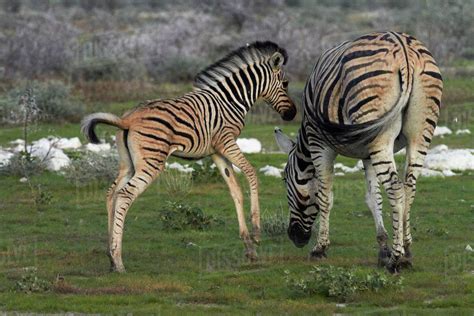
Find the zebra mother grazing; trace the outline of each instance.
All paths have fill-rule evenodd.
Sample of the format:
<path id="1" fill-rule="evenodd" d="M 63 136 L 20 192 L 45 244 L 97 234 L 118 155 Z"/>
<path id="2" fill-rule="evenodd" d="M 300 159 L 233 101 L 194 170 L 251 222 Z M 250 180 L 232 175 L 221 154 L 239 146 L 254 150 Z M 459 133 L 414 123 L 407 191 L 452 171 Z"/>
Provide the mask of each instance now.
<path id="1" fill-rule="evenodd" d="M 285 171 L 285 177 L 289 207 L 291 211 L 288 235 L 297 247 L 302 247 L 308 243 L 311 235 L 311 228 L 318 213 L 320 217 L 317 243 L 311 252 L 312 257 L 325 257 L 329 242 L 329 215 L 333 202 L 332 188 L 334 160 L 338 154 L 363 160 L 367 186 L 366 201 L 375 219 L 377 238 L 379 245 L 379 263 L 395 273 L 404 265 L 410 266 L 412 258 L 410 248 L 412 241 L 410 230 L 410 209 L 415 195 L 417 178 L 420 173 L 439 115 L 443 85 L 439 70 L 431 53 L 415 37 L 395 32 L 385 32 L 365 35 L 353 41 L 343 43 L 323 53 L 316 64 L 305 86 L 303 101 L 304 111 L 301 127 L 295 143 L 276 129 L 276 137 L 281 149 L 290 154 Z M 392 211 L 393 249 L 387 247 L 387 233 L 384 227 L 382 215 L 382 198 L 379 183 L 385 187 Z M 404 178 L 399 178 L 393 153 L 406 146 L 406 161 Z"/>
<path id="2" fill-rule="evenodd" d="M 235 204 L 239 225 L 240 236 L 244 241 L 247 258 L 256 259 L 254 243 L 258 243 L 260 238 L 260 219 L 257 176 L 254 169 L 239 149 L 236 140 L 244 126 L 245 116 L 257 99 L 261 98 L 268 103 L 286 120 L 292 120 L 297 112 L 294 104 L 287 94 L 288 82 L 282 69 L 288 58 L 285 50 L 272 42 L 256 42 L 238 49 L 198 74 L 195 80 L 193 91 L 179 98 L 170 100 L 151 100 L 120 117 L 106 113 L 92 114 L 83 119 L 82 131 L 92 144 L 100 142 L 93 130 L 97 123 L 104 123 L 120 128 L 116 137 L 120 160 L 120 169 L 118 177 L 107 193 L 109 244 L 108 252 L 113 270 L 120 272 L 125 272 L 121 254 L 123 229 L 127 212 L 133 202 L 158 176 L 164 170 L 166 160 L 170 155 L 190 159 L 199 159 L 210 155 L 227 184 Z M 253 228 L 252 236 L 248 233 L 243 208 L 243 196 L 233 171 L 232 164 L 240 168 L 247 178 L 250 187 L 251 213 Z"/>

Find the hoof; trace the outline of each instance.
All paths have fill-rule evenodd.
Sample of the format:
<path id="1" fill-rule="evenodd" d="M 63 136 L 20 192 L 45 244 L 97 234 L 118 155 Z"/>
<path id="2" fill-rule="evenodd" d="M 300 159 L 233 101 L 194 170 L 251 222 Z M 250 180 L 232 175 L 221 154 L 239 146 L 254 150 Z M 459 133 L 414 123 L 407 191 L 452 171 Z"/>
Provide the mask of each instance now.
<path id="1" fill-rule="evenodd" d="M 261 240 L 260 233 L 254 233 L 256 234 L 252 234 L 251 237 L 252 240 L 255 245 L 260 245 Z"/>
<path id="2" fill-rule="evenodd" d="M 378 256 L 378 266 L 381 267 L 387 267 L 389 263 L 391 255 L 391 251 L 389 247 L 387 246 L 380 248 Z"/>
<path id="3" fill-rule="evenodd" d="M 113 272 L 119 273 L 122 274 L 126 272 L 126 271 L 123 265 L 119 266 L 115 265 L 111 265 L 110 271 Z"/>
<path id="4" fill-rule="evenodd" d="M 409 249 L 405 249 L 405 254 L 400 260 L 400 267 L 406 269 L 404 268 L 409 269 L 413 268 L 413 262 L 412 264 L 413 259 L 412 255 Z"/>
<path id="5" fill-rule="evenodd" d="M 401 257 L 396 258 L 392 256 L 389 261 L 386 267 L 388 271 L 389 272 L 396 275 L 400 273 L 401 269 L 400 262 Z"/>
<path id="6" fill-rule="evenodd" d="M 327 248 L 322 248 L 324 249 L 316 249 L 311 251 L 309 256 L 310 260 L 320 260 L 326 258 L 327 258 L 326 249 Z"/>
<path id="7" fill-rule="evenodd" d="M 257 254 L 255 250 L 256 249 L 248 249 L 245 251 L 245 255 L 247 259 L 251 262 L 256 262 L 258 259 Z"/>

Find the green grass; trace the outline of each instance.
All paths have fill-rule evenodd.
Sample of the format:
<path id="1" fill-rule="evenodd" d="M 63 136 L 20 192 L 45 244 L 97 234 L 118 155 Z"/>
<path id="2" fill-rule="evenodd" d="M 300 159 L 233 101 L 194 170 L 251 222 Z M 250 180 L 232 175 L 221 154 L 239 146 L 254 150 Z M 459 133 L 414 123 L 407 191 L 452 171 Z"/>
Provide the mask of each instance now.
<path id="1" fill-rule="evenodd" d="M 224 181 L 194 184 L 186 202 L 199 207 L 207 214 L 220 218 L 224 224 L 202 231 L 171 231 L 161 229 L 159 210 L 169 201 L 180 201 L 181 197 L 168 195 L 158 180 L 138 199 L 129 212 L 124 236 L 123 257 L 128 272 L 124 275 L 109 273 L 109 263 L 106 255 L 107 225 L 105 206 L 106 185 L 94 185 L 78 188 L 58 174 L 47 173 L 32 179 L 36 183 L 41 183 L 53 196 L 53 202 L 42 212 L 36 211 L 29 186 L 12 177 L 0 177 L 0 311 L 32 311 L 40 313 L 56 313 L 69 311 L 86 313 L 197 314 L 211 313 L 228 314 L 316 314 L 352 313 L 421 314 L 472 314 L 474 310 L 474 253 L 463 251 L 467 244 L 474 246 L 474 176 L 472 171 L 452 178 L 420 178 L 417 187 L 418 191 L 412 211 L 414 269 L 402 272 L 403 290 L 383 289 L 379 292 L 360 292 L 352 296 L 342 306 L 338 300 L 319 295 L 307 296 L 296 295 L 285 283 L 285 269 L 303 277 L 315 264 L 328 264 L 343 267 L 355 267 L 364 274 L 377 269 L 377 248 L 373 218 L 364 203 L 365 184 L 362 172 L 335 178 L 334 191 L 334 205 L 331 215 L 331 245 L 328 258 L 321 262 L 308 261 L 309 246 L 302 249 L 295 248 L 285 235 L 264 236 L 258 251 L 260 259 L 257 263 L 249 263 L 244 259 L 242 242 L 238 239 L 238 226 L 233 204 Z M 452 129 L 468 128 L 474 133 L 474 124 L 471 117 L 474 104 L 472 80 L 446 80 L 447 97 L 439 125 L 446 125 Z M 281 179 L 259 175 L 262 219 L 278 213 L 287 214 L 285 189 Z M 294 135 L 300 126 L 296 124 L 248 124 L 240 137 L 258 137 L 267 153 L 277 150 L 272 136 L 274 125 L 279 125 L 287 134 Z M 26 294 L 14 292 L 15 284 L 25 274 L 24 267 L 36 267 L 40 278 L 56 284 L 51 292 Z M 79 124 L 38 124 L 30 133 L 31 140 L 50 135 L 65 137 L 79 136 Z M 445 144 L 453 148 L 474 148 L 473 135 L 452 135 L 433 139 L 433 145 Z M 246 155 L 257 169 L 268 164 L 278 166 L 287 161 L 285 154 Z M 137 102 L 88 104 L 89 111 L 109 111 L 119 115 Z M 0 128 L 0 146 L 7 146 L 9 141 L 20 138 L 22 133 L 19 127 Z M 238 176 L 244 188 L 246 214 L 249 209 L 248 190 L 243 176 Z M 385 225 L 389 231 L 391 227 L 388 204 L 384 204 Z M 339 157 L 340 161 L 352 167 L 356 160 Z M 99 134 L 113 133 L 113 129 L 98 127 Z M 402 166 L 402 157 L 397 156 L 397 162 Z M 301 83 L 293 89 L 302 89 Z M 314 235 L 310 245 L 315 244 Z"/>
<path id="2" fill-rule="evenodd" d="M 175 201 L 181 198 L 167 195 L 159 181 L 151 186 L 135 203 L 128 214 L 124 243 L 124 261 L 129 273 L 125 275 L 110 274 L 106 249 L 105 186 L 76 187 L 59 175 L 47 173 L 33 180 L 42 184 L 54 195 L 53 203 L 43 212 L 36 212 L 28 186 L 11 177 L 2 178 L 0 184 L 0 310 L 48 312 L 175 313 L 180 312 L 201 314 L 207 312 L 228 313 L 314 313 L 379 312 L 396 313 L 429 312 L 446 313 L 471 312 L 474 308 L 474 254 L 463 251 L 467 244 L 473 245 L 474 217 L 474 177 L 471 173 L 444 179 L 420 178 L 413 212 L 415 268 L 402 273 L 404 287 L 401 292 L 385 289 L 378 292 L 361 292 L 351 297 L 343 308 L 337 300 L 317 295 L 309 297 L 295 295 L 284 282 L 284 269 L 303 276 L 316 263 L 306 260 L 310 248 L 296 249 L 284 234 L 274 237 L 265 236 L 259 249 L 260 261 L 253 264 L 244 261 L 242 244 L 238 237 L 238 227 L 234 207 L 224 182 L 195 184 L 186 202 L 200 207 L 208 214 L 222 219 L 223 224 L 204 231 L 189 230 L 174 232 L 160 229 L 159 210 L 170 200 Z M 331 246 L 328 258 L 321 263 L 347 267 L 354 266 L 367 273 L 375 269 L 377 252 L 373 219 L 364 202 L 364 180 L 361 172 L 336 178 L 334 207 L 331 216 Z M 287 213 L 284 185 L 280 179 L 260 176 L 260 200 L 263 217 L 279 212 Z M 53 283 L 59 274 L 65 280 L 51 292 L 39 294 L 22 294 L 11 291 L 23 273 L 22 267 L 37 266 L 39 276 Z M 78 135 L 78 125 L 48 126 L 38 128 L 32 139 L 51 133 L 69 137 Z M 247 156 L 256 169 L 268 164 L 280 166 L 287 159 L 284 154 L 256 154 Z M 272 144 L 272 126 L 246 126 L 242 136 L 261 138 L 266 148 Z M 2 142 L 19 137 L 18 129 L 1 129 L 0 135 Z M 243 177 L 239 176 L 246 193 L 246 209 L 248 214 L 248 191 Z M 390 227 L 389 207 L 385 205 L 385 224 Z M 296 132 L 298 125 L 287 125 L 285 131 Z M 455 141 L 457 136 L 448 136 L 442 142 Z M 344 164 L 352 165 L 355 161 L 343 157 Z M 198 246 L 186 246 L 191 242 Z"/>

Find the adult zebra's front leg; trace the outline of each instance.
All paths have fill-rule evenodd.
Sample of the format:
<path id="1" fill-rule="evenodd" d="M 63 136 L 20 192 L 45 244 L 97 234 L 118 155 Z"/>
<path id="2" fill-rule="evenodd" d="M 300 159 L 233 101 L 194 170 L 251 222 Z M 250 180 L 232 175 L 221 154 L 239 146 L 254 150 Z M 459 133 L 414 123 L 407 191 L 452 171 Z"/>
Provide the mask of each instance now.
<path id="1" fill-rule="evenodd" d="M 319 226 L 317 242 L 310 254 L 310 257 L 316 259 L 326 257 L 326 252 L 330 244 L 329 235 L 329 221 L 330 211 L 333 205 L 333 194 L 332 190 L 334 173 L 334 162 L 336 155 L 334 151 L 330 149 L 325 150 L 320 152 L 312 153 L 313 161 L 315 168 L 315 177 L 317 180 L 317 185 L 316 202 L 319 213 Z"/>

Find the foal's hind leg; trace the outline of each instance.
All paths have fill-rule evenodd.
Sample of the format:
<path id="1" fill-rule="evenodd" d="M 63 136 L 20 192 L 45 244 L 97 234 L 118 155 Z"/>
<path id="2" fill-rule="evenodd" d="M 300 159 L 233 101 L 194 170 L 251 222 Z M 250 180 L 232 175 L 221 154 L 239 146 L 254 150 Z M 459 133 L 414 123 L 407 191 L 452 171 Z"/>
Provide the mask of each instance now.
<path id="1" fill-rule="evenodd" d="M 135 172 L 128 182 L 121 188 L 116 191 L 116 197 L 114 205 L 114 212 L 109 249 L 112 262 L 112 270 L 119 272 L 126 272 L 122 260 L 122 241 L 126 215 L 134 200 L 156 179 L 160 172 L 164 170 L 165 162 L 167 158 L 169 150 L 169 145 L 158 143 L 152 143 L 148 140 L 147 145 L 147 149 L 141 147 L 138 143 L 146 143 L 142 140 L 135 134 L 135 142 L 128 141 L 130 155 L 132 159 Z"/>

